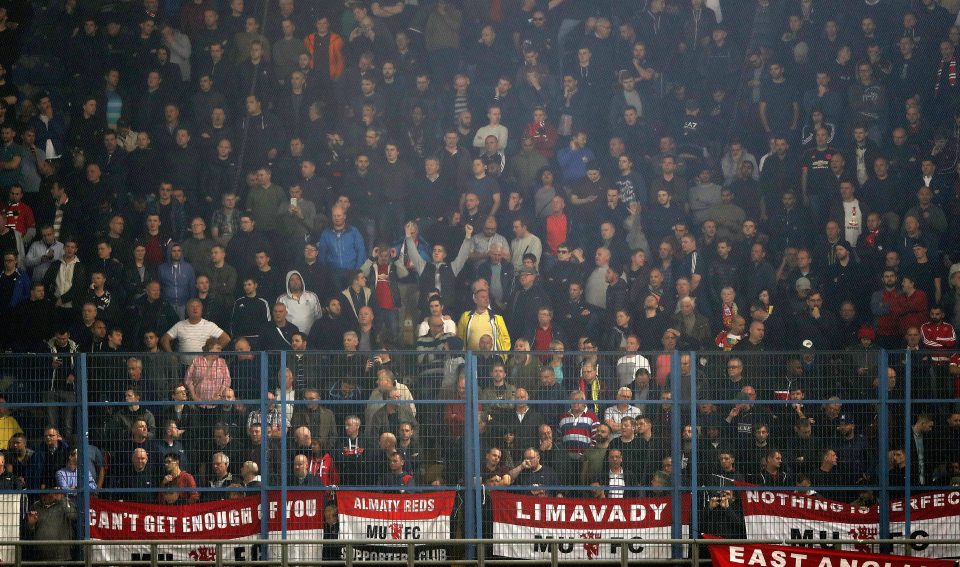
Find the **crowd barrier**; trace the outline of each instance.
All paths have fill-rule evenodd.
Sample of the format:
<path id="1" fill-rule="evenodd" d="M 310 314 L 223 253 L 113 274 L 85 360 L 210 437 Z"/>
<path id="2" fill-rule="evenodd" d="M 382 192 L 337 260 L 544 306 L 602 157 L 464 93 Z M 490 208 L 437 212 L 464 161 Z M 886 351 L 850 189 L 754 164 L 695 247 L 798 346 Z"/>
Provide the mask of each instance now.
<path id="1" fill-rule="evenodd" d="M 0 431 L 11 431 L 14 418 L 34 451 L 43 451 L 52 423 L 78 455 L 67 464 L 66 487 L 52 484 L 11 439 L 6 469 L 27 488 L 0 490 L 0 543 L 24 542 L 0 547 L 0 560 L 43 559 L 46 545 L 31 538 L 29 511 L 56 498 L 75 508 L 74 544 L 61 543 L 72 559 L 119 564 L 135 561 L 245 562 L 282 560 L 300 564 L 325 561 L 508 561 L 512 558 L 583 561 L 692 561 L 704 552 L 689 541 L 702 535 L 773 542 L 796 540 L 811 546 L 866 552 L 891 552 L 933 558 L 960 557 L 960 453 L 960 408 L 948 359 L 942 353 L 862 350 L 837 352 L 495 353 L 428 352 L 124 353 L 65 353 L 0 357 Z M 572 403 L 581 403 L 601 421 L 631 416 L 642 447 L 615 440 L 628 466 L 624 475 L 610 474 L 609 447 L 576 447 L 577 434 L 561 424 Z M 197 489 L 161 486 L 174 463 L 166 457 L 179 454 L 179 469 L 194 475 Z M 760 463 L 778 448 L 786 476 L 771 480 Z M 526 464 L 530 446 L 553 474 L 536 475 Z M 605 424 L 590 430 L 601 439 L 627 435 Z M 819 468 L 828 447 L 838 455 L 834 471 Z M 487 449 L 500 447 L 499 475 L 491 468 Z M 717 457 L 726 452 L 735 459 L 735 471 L 724 471 Z M 355 441 L 347 439 L 345 426 L 355 426 L 349 415 L 360 419 Z M 324 540 L 324 546 L 282 544 Z M 224 467 L 234 479 L 219 485 Z M 569 400 L 573 390 L 584 392 L 584 400 Z M 403 462 L 389 468 L 394 451 Z M 506 385 L 496 376 L 502 363 Z M 525 419 L 512 419 L 520 407 Z"/>

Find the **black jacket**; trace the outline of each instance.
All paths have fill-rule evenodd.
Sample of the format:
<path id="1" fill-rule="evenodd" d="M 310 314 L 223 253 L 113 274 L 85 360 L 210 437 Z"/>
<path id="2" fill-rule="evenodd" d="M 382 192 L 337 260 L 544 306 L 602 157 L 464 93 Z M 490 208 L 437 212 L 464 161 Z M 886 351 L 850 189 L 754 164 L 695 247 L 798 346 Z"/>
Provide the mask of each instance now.
<path id="1" fill-rule="evenodd" d="M 63 303 L 72 302 L 73 308 L 79 310 L 80 304 L 88 287 L 88 277 L 85 269 L 82 264 L 78 262 L 74 267 L 71 281 L 72 285 L 70 289 L 67 293 L 59 296 Z M 48 270 L 44 274 L 43 281 L 46 291 L 47 297 L 55 298 L 56 284 L 60 269 L 63 264 L 63 260 L 58 260 L 53 262 Z"/>
<path id="2" fill-rule="evenodd" d="M 551 306 L 550 301 L 543 287 L 537 282 L 528 289 L 524 289 L 520 286 L 516 286 L 510 300 L 506 322 L 511 337 L 518 338 L 523 337 L 532 342 L 536 332 L 537 322 L 537 314 L 540 307 Z"/>

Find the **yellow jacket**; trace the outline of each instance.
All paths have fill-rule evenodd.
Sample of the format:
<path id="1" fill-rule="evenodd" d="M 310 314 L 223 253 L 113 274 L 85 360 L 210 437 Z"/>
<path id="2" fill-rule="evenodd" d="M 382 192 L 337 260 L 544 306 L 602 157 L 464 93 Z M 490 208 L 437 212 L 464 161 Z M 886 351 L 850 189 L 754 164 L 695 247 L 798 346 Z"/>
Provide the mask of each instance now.
<path id="1" fill-rule="evenodd" d="M 505 353 L 511 351 L 511 340 L 504 320 L 502 316 L 491 311 L 492 316 L 491 323 L 493 333 L 494 349 Z M 463 313 L 460 318 L 457 325 L 457 334 L 466 346 L 469 342 L 467 338 L 470 331 L 470 327 L 475 311 L 471 310 Z"/>

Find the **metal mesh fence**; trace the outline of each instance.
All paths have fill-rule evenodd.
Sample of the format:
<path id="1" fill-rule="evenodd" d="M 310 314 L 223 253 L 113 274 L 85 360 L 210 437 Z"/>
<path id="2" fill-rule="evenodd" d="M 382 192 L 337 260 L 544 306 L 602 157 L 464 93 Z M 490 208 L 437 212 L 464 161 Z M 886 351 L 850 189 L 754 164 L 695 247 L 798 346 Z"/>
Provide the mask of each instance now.
<path id="1" fill-rule="evenodd" d="M 117 514 L 135 515 L 142 505 L 169 507 L 162 517 L 191 522 L 194 503 L 252 510 L 242 537 L 296 537 L 302 527 L 295 506 L 313 511 L 312 537 L 408 539 L 402 519 L 344 526 L 343 495 L 372 494 L 377 506 L 425 506 L 424 501 L 452 497 L 443 534 L 453 537 L 612 537 L 655 539 L 704 534 L 748 538 L 871 539 L 902 534 L 919 540 L 952 534 L 960 503 L 955 487 L 960 477 L 960 414 L 950 364 L 930 353 L 851 350 L 840 352 L 502 353 L 423 351 L 241 353 L 76 353 L 67 343 L 48 355 L 0 357 L 0 441 L 6 449 L 0 488 L 0 540 L 94 538 Z M 635 543 L 631 558 L 670 558 L 685 550 Z M 78 556 L 78 550 L 63 546 L 30 550 L 29 558 L 58 560 Z M 493 544 L 487 555 L 549 554 L 549 546 L 514 548 Z M 397 558 L 399 551 L 386 545 L 356 551 L 356 559 Z M 570 558 L 619 552 L 615 549 L 572 547 Z M 317 554 L 339 560 L 340 547 L 332 543 Z M 569 533 L 543 530 L 563 520 L 573 527 Z M 438 557 L 436 548 L 417 550 L 419 558 Z M 190 548 L 184 558 L 206 557 L 207 551 Z M 940 556 L 919 541 L 914 552 Z M 243 557 L 272 552 L 244 548 Z M 436 528 L 419 539 L 437 538 Z"/>
<path id="2" fill-rule="evenodd" d="M 928 353 L 888 353 L 866 347 L 839 352 L 578 353 L 553 353 L 540 359 L 541 383 L 519 388 L 510 372 L 513 360 L 492 362 L 489 373 L 478 372 L 481 410 L 488 424 L 486 436 L 480 436 L 483 481 L 499 494 L 488 501 L 486 534 L 535 537 L 544 520 L 566 521 L 578 527 L 554 537 L 629 537 L 640 534 L 707 534 L 730 538 L 834 539 L 872 540 L 881 537 L 948 537 L 956 520 L 957 446 L 960 418 L 947 359 Z M 648 517 L 626 529 L 597 511 L 617 509 L 610 499 L 622 499 L 630 510 L 647 510 L 666 503 L 684 510 L 664 525 Z M 571 558 L 603 557 L 606 551 L 568 546 Z M 953 547 L 932 551 L 920 542 L 910 551 L 950 557 Z M 541 553 L 535 549 L 501 547 L 509 558 Z M 632 557 L 659 558 L 656 550 L 630 552 Z"/>

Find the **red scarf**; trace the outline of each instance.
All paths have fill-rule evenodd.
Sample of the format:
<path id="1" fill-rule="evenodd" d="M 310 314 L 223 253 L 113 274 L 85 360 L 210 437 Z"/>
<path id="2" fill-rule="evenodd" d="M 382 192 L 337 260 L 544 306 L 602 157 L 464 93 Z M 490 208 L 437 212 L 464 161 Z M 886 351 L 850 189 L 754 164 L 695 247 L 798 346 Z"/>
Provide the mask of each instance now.
<path id="1" fill-rule="evenodd" d="M 948 81 L 950 86 L 953 87 L 957 86 L 958 79 L 957 70 L 957 62 L 955 58 L 952 58 L 947 64 L 949 68 L 948 73 Z M 937 77 L 937 81 L 935 87 L 935 95 L 939 94 L 942 76 L 944 68 L 944 62 L 941 62 L 938 68 Z"/>
<path id="2" fill-rule="evenodd" d="M 729 305 L 724 304 L 721 308 L 721 317 L 724 330 L 729 330 L 731 327 L 733 318 L 737 313 L 737 308 L 736 303 Z"/>

